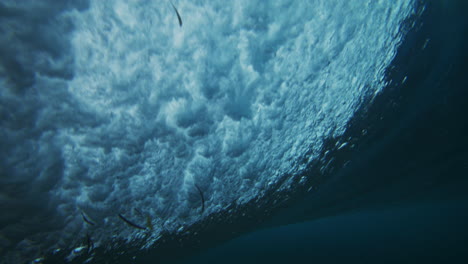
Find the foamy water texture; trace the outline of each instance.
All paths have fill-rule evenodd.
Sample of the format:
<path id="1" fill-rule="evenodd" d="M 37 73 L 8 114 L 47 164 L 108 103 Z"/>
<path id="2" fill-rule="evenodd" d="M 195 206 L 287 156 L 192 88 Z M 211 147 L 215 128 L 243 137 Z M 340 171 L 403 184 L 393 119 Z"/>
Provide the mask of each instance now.
<path id="1" fill-rule="evenodd" d="M 154 242 L 163 228 L 174 231 L 224 208 L 235 200 L 242 204 L 261 195 L 283 177 L 290 177 L 280 188 L 285 189 L 320 153 L 325 137 L 340 137 L 357 108 L 383 88 L 384 71 L 391 61 L 401 40 L 400 25 L 414 10 L 414 2 L 406 0 L 378 1 L 307 0 L 302 1 L 282 0 L 271 1 L 255 0 L 217 1 L 185 0 L 173 1 L 184 21 L 181 28 L 169 1 L 116 0 L 102 1 L 71 1 L 58 4 L 54 1 L 7 1 L 0 3 L 0 74 L 1 156 L 0 201 L 2 206 L 0 244 L 9 254 L 45 251 L 79 243 L 86 232 L 92 232 L 95 245 L 102 245 L 114 238 L 143 239 L 142 232 L 128 226 L 117 217 L 119 213 L 142 224 L 148 214 L 155 229 L 148 245 Z M 205 197 L 205 210 L 201 214 L 201 200 L 195 185 L 199 186 Z M 81 211 L 97 224 L 92 227 L 83 221 Z"/>

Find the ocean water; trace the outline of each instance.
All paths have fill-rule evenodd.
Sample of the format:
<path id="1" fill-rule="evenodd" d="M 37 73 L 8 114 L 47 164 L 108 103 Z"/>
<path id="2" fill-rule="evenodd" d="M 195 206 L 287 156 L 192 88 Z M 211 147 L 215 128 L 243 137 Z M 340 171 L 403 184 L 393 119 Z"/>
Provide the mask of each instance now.
<path id="1" fill-rule="evenodd" d="M 468 118 L 468 83 L 466 77 L 468 33 L 467 4 L 463 1 L 343 1 L 339 0 L 161 1 L 13 1 L 0 2 L 0 238 L 0 263 L 234 263 L 429 262 L 464 261 L 468 242 Z"/>

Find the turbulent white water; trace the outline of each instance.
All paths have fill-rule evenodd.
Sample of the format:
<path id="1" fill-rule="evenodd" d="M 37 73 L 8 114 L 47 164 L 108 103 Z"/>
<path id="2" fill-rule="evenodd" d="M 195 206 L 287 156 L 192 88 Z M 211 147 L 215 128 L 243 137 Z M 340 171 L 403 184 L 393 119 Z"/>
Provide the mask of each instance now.
<path id="1" fill-rule="evenodd" d="M 115 0 L 96 1 L 57 5 L 54 1 L 6 1 L 0 5 L 0 51 L 2 56 L 0 68 L 1 159 L 0 200 L 5 209 L 1 217 L 0 243 L 6 248 L 39 247 L 45 249 L 66 246 L 81 240 L 84 233 L 91 229 L 97 245 L 115 237 L 136 238 L 142 233 L 128 226 L 117 217 L 118 212 L 143 225 L 146 219 L 133 209 L 151 216 L 157 237 L 162 225 L 171 231 L 225 207 L 236 200 L 244 202 L 257 197 L 285 175 L 297 176 L 318 154 L 326 137 L 340 137 L 354 113 L 361 104 L 383 88 L 384 71 L 393 58 L 402 36 L 398 27 L 414 10 L 414 2 L 406 0 L 382 1 L 353 1 L 331 0 L 300 1 L 284 0 L 269 1 L 257 0 L 218 1 L 184 0 L 174 1 L 184 23 L 180 28 L 170 1 Z M 200 187 L 206 200 L 204 213 L 200 215 L 201 202 L 195 184 Z M 82 210 L 97 223 L 91 227 L 82 220 Z M 308 151 L 308 162 L 301 158 Z"/>

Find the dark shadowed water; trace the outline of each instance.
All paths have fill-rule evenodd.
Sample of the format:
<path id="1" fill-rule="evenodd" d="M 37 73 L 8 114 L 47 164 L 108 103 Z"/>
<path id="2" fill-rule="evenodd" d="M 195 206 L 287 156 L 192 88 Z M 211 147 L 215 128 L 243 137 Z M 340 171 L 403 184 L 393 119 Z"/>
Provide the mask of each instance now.
<path id="1" fill-rule="evenodd" d="M 355 137 L 366 124 L 371 123 L 372 127 L 367 134 L 359 139 L 357 150 L 336 155 L 346 161 L 344 166 L 335 171 L 336 180 L 313 191 L 296 204 L 278 213 L 267 223 L 265 228 L 242 236 L 210 250 L 205 251 L 184 263 L 295 263 L 460 263 L 468 260 L 468 161 L 468 83 L 467 79 L 468 59 L 468 21 L 464 15 L 468 10 L 467 2 L 460 1 L 429 1 L 418 26 L 408 34 L 388 72 L 388 78 L 392 81 L 386 89 L 361 116 L 356 116 L 353 125 L 347 132 Z M 292 222 L 301 219 L 299 223 L 273 227 L 278 224 Z"/>

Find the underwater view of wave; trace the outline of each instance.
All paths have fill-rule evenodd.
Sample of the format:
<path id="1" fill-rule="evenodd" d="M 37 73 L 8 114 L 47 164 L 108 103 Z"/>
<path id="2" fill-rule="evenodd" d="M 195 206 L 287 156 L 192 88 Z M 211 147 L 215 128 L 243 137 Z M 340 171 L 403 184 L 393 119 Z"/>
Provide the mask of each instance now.
<path id="1" fill-rule="evenodd" d="M 260 0 L 212 1 L 193 0 L 165 1 L 114 0 L 104 1 L 25 1 L 5 0 L 0 3 L 0 177 L 0 263 L 46 262 L 55 257 L 60 261 L 102 263 L 111 254 L 113 263 L 137 261 L 139 254 L 182 243 L 198 243 L 197 236 L 213 237 L 213 233 L 222 233 L 227 237 L 211 239 L 214 243 L 236 233 L 244 233 L 290 198 L 288 194 L 299 189 L 310 190 L 329 180 L 324 172 L 335 159 L 329 151 L 355 147 L 355 142 L 344 135 L 357 111 L 371 104 L 388 84 L 386 74 L 406 34 L 424 9 L 419 1 L 399 0 L 390 1 L 290 0 L 264 1 Z M 314 164 L 322 165 L 316 174 L 309 173 Z M 209 229 L 213 226 L 238 226 L 231 230 L 226 228 Z"/>

